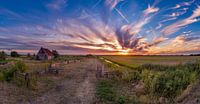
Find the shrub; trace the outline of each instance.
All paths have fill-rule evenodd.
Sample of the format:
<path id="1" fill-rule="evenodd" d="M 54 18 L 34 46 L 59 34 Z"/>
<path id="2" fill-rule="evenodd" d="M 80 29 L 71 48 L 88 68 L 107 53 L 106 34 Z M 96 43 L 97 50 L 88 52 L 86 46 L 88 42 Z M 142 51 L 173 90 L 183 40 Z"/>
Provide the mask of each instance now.
<path id="1" fill-rule="evenodd" d="M 52 50 L 52 51 L 54 58 L 58 58 L 59 56 L 59 52 L 58 54 L 57 50 Z"/>
<path id="2" fill-rule="evenodd" d="M 137 81 L 141 80 L 141 76 L 139 71 L 133 71 L 132 74 L 132 79 L 131 80 L 135 82 L 139 82 Z"/>
<path id="3" fill-rule="evenodd" d="M 152 94 L 157 96 L 161 96 L 165 97 L 170 98 L 176 97 L 177 95 L 181 94 L 182 91 L 186 89 L 188 85 L 192 84 L 197 80 L 200 73 L 199 68 L 199 63 L 189 63 L 182 65 L 170 66 L 157 65 L 153 65 L 147 64 L 140 67 L 139 67 L 141 70 L 141 67 L 147 69 L 143 69 L 140 76 L 141 76 L 141 80 L 144 84 L 145 91 L 149 94 Z M 165 71 L 163 68 L 165 68 L 166 68 Z M 164 67 L 162 68 L 162 66 Z"/>
<path id="4" fill-rule="evenodd" d="M 3 72 L 3 76 L 4 78 L 3 79 L 9 82 L 10 81 L 12 80 L 14 76 L 14 72 L 15 72 L 17 71 L 12 68 L 10 68 L 4 71 Z"/>
<path id="5" fill-rule="evenodd" d="M 3 73 L 0 72 L 0 81 L 4 81 L 4 77 Z"/>
<path id="6" fill-rule="evenodd" d="M 183 92 L 188 86 L 189 85 L 193 84 L 197 80 L 200 75 L 200 61 L 183 64 L 176 65 L 172 66 L 168 65 L 158 65 L 148 64 L 142 65 L 136 68 L 131 68 L 131 70 L 123 68 L 123 69 L 121 69 L 122 67 L 121 66 L 117 66 L 112 63 L 107 62 L 103 61 L 105 65 L 111 69 L 113 69 L 119 71 L 118 73 L 122 74 L 122 80 L 128 82 L 128 83 L 133 82 L 137 82 L 141 81 L 143 83 L 145 90 L 146 94 L 153 98 L 158 98 L 162 97 L 170 99 L 172 99 L 172 100 Z M 116 99 L 117 103 L 124 103 L 124 101 L 126 101 L 124 97 L 118 97 L 114 99 Z"/>
<path id="7" fill-rule="evenodd" d="M 19 57 L 20 55 L 15 51 L 13 51 L 10 53 L 11 57 Z"/>
<path id="8" fill-rule="evenodd" d="M 7 56 L 5 52 L 3 51 L 1 52 L 0 53 L 0 61 L 2 61 L 6 60 L 6 56 Z"/>
<path id="9" fill-rule="evenodd" d="M 20 61 L 19 61 L 12 67 L 17 71 L 23 73 L 27 70 L 28 70 L 28 66 L 24 63 Z"/>
<path id="10" fill-rule="evenodd" d="M 120 96 L 117 100 L 117 104 L 127 104 L 127 100 L 129 100 L 124 96 Z"/>
<path id="11" fill-rule="evenodd" d="M 27 57 L 30 58 L 31 56 L 30 52 L 29 54 L 28 52 Z"/>
<path id="12" fill-rule="evenodd" d="M 36 89 L 37 85 L 37 78 L 34 76 L 33 75 L 30 79 L 30 84 L 29 88 L 34 89 Z"/>
<path id="13" fill-rule="evenodd" d="M 114 101 L 115 99 L 116 94 L 115 93 L 112 88 L 113 87 L 110 81 L 104 80 L 103 80 L 99 82 L 97 86 L 97 92 L 96 92 L 100 99 L 104 101 Z"/>
<path id="14" fill-rule="evenodd" d="M 27 69 L 28 71 L 28 67 L 23 63 L 24 62 L 18 61 L 16 64 L 10 67 L 2 72 L 3 74 L 3 79 L 9 82 L 10 81 L 14 78 L 14 74 L 15 72 L 19 72 L 24 73 Z"/>
<path id="15" fill-rule="evenodd" d="M 127 82 L 136 82 L 136 83 L 140 81 L 141 79 L 141 73 L 137 70 L 130 70 L 130 71 L 126 69 L 127 70 L 124 70 L 123 76 L 123 80 Z"/>
<path id="16" fill-rule="evenodd" d="M 163 76 L 159 78 L 158 83 L 156 87 L 156 92 L 154 92 L 161 96 L 167 97 L 169 98 L 174 97 L 178 95 L 184 90 L 186 89 L 188 85 L 192 84 L 197 78 L 197 74 L 195 72 L 191 72 L 191 73 L 187 70 L 175 70 L 177 71 L 167 72 L 162 75 Z"/>
<path id="17" fill-rule="evenodd" d="M 183 69 L 181 70 L 175 69 L 177 70 L 171 71 L 173 70 L 162 72 L 157 72 L 150 70 L 143 70 L 141 74 L 142 80 L 143 84 L 144 82 L 145 91 L 150 94 L 158 95 L 159 96 L 163 96 L 169 98 L 175 97 L 181 93 L 181 92 L 187 88 L 187 86 L 195 82 L 197 78 L 197 73 L 195 72 L 190 72 L 190 70 Z"/>
<path id="18" fill-rule="evenodd" d="M 145 69 L 145 70 L 142 71 L 141 75 L 141 79 L 144 84 L 145 91 L 150 94 L 154 93 L 156 91 L 155 87 L 156 89 L 157 82 L 159 78 L 161 75 L 159 72 L 157 72 L 150 70 Z"/>

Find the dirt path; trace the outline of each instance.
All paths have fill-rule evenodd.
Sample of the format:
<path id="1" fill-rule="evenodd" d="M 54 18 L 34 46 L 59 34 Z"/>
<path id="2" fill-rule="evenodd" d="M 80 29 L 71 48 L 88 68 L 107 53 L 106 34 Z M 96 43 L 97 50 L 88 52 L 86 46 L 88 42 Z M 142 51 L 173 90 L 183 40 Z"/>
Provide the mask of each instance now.
<path id="1" fill-rule="evenodd" d="M 200 104 L 200 79 L 197 84 L 196 84 L 194 88 L 190 93 L 180 104 Z"/>
<path id="2" fill-rule="evenodd" d="M 16 103 L 21 104 L 93 104 L 95 101 L 95 85 L 96 81 L 95 72 L 96 74 L 95 67 L 95 59 L 87 59 L 83 61 L 85 62 L 75 63 L 75 64 L 70 66 L 70 69 L 65 69 L 70 71 L 67 71 L 67 77 L 56 83 L 55 87 L 42 94 L 35 96 L 37 97 L 32 97 L 28 98 L 28 102 L 27 100 L 23 101 L 19 101 Z"/>
<path id="3" fill-rule="evenodd" d="M 56 87 L 45 94 L 41 96 L 30 102 L 30 104 L 92 104 L 95 96 L 95 92 L 94 90 L 95 86 L 94 83 L 96 78 L 95 77 L 95 71 L 94 60 L 87 60 L 87 63 L 81 64 L 84 66 L 80 66 L 78 69 L 75 65 L 75 68 L 70 71 L 72 72 L 69 72 L 70 79 L 65 80 L 63 81 L 59 84 Z"/>

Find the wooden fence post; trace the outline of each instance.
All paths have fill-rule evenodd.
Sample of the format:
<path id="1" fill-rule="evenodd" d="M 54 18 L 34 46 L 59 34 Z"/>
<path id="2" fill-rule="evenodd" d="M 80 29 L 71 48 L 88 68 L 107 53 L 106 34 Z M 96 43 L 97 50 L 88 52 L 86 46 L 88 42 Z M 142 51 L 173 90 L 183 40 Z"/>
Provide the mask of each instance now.
<path id="1" fill-rule="evenodd" d="M 28 89 L 30 82 L 30 78 L 29 73 L 25 73 L 25 80 L 26 86 Z"/>

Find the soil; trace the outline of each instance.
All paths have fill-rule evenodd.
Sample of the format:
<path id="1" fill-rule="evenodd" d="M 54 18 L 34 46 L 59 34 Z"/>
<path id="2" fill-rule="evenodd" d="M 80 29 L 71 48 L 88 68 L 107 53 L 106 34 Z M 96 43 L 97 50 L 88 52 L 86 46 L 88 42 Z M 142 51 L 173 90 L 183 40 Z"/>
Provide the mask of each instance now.
<path id="1" fill-rule="evenodd" d="M 189 91 L 189 93 L 185 99 L 180 103 L 178 104 L 200 104 L 200 80 L 199 80 L 192 90 L 190 93 Z"/>

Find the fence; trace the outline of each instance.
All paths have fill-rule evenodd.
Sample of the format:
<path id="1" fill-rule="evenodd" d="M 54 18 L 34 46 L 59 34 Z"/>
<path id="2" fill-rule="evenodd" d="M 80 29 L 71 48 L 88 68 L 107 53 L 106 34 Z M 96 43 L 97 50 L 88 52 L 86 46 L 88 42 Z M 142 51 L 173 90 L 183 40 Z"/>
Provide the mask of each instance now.
<path id="1" fill-rule="evenodd" d="M 106 78 L 110 78 L 114 77 L 115 73 L 114 73 L 111 71 L 107 71 L 104 69 L 104 65 L 102 65 L 98 64 L 97 66 L 96 64 L 96 76 L 97 78 L 101 78 L 105 77 Z"/>
<path id="2" fill-rule="evenodd" d="M 19 80 L 21 84 L 25 84 L 28 89 L 30 86 L 30 81 L 31 75 L 28 73 L 21 73 L 17 72 L 16 71 L 15 76 L 18 82 Z"/>

